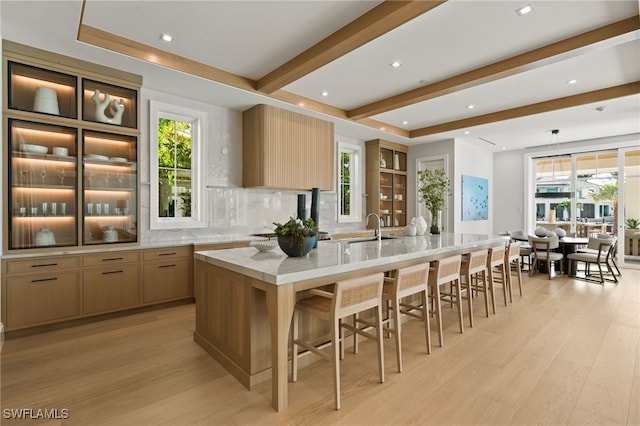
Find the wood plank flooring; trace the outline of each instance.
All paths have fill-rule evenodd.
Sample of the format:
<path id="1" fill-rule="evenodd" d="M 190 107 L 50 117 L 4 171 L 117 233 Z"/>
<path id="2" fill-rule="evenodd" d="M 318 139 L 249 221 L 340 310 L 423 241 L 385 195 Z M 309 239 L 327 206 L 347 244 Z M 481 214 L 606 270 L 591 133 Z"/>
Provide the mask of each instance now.
<path id="1" fill-rule="evenodd" d="M 319 362 L 301 370 L 298 383 L 289 383 L 289 410 L 276 414 L 270 406 L 270 381 L 259 386 L 256 391 L 247 391 L 193 341 L 194 304 L 154 310 L 6 340 L 1 355 L 1 424 L 8 425 L 201 425 L 339 424 L 350 425 L 587 425 L 640 425 L 640 270 L 623 270 L 622 283 L 601 285 L 565 278 L 548 281 L 545 275 L 524 278 L 524 297 L 514 296 L 514 303 L 506 308 L 498 291 L 498 313 L 485 318 L 482 298 L 475 298 L 475 326 L 458 334 L 455 309 L 445 309 L 445 347 L 434 346 L 431 356 L 424 350 L 424 335 L 419 322 L 410 320 L 403 329 L 404 373 L 396 373 L 393 339 L 385 339 L 386 383 L 378 383 L 374 345 L 364 342 L 358 355 L 348 354 L 342 365 L 342 410 L 334 411 L 329 362 Z M 67 409 L 69 418 L 60 420 L 7 420 L 5 409 Z"/>

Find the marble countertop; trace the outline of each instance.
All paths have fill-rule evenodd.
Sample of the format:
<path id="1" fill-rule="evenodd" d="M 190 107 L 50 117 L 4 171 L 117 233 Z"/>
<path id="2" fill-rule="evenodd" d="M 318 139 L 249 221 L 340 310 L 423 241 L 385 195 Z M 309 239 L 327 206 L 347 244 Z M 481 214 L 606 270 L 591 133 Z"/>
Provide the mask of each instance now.
<path id="1" fill-rule="evenodd" d="M 440 235 L 431 235 L 411 237 L 399 236 L 389 239 L 362 242 L 358 239 L 348 240 L 320 241 L 317 249 L 312 250 L 309 255 L 298 258 L 289 257 L 281 251 L 279 247 L 267 252 L 261 252 L 252 247 L 219 250 L 199 251 L 194 253 L 195 259 L 273 284 L 283 284 L 357 270 L 369 267 L 419 259 L 435 258 L 440 255 L 463 249 L 504 244 L 507 237 L 470 234 L 458 234 L 444 233 Z"/>

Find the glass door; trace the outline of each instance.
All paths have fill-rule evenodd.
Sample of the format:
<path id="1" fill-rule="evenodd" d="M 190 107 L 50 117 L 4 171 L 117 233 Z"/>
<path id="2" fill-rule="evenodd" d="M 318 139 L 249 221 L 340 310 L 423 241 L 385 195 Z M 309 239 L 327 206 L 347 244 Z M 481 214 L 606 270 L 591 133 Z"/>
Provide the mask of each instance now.
<path id="1" fill-rule="evenodd" d="M 85 130 L 83 134 L 83 206 L 84 210 L 83 221 L 83 244 L 88 245 L 111 243 L 137 242 L 137 197 L 136 193 L 137 183 L 137 138 L 133 136 L 121 135 Z"/>
<path id="2" fill-rule="evenodd" d="M 9 229 L 8 246 L 10 250 L 51 247 L 77 246 L 77 130 L 61 126 L 9 119 L 9 195 L 8 199 Z"/>
<path id="3" fill-rule="evenodd" d="M 636 147 L 631 149 L 621 150 L 620 157 L 623 178 L 621 181 L 621 196 L 617 205 L 619 205 L 618 224 L 618 246 L 617 257 L 619 265 L 627 267 L 640 268 L 640 151 Z"/>

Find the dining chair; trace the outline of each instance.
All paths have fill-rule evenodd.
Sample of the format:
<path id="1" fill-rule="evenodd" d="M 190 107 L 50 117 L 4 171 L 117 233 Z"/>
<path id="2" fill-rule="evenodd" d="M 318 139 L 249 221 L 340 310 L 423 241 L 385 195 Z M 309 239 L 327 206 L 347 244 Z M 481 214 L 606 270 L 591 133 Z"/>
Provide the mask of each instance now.
<path id="1" fill-rule="evenodd" d="M 609 260 L 613 246 L 616 242 L 616 236 L 606 238 L 590 237 L 587 250 L 567 255 L 569 262 L 585 262 L 585 268 L 584 276 L 573 275 L 574 278 L 579 278 L 587 281 L 596 282 L 603 284 L 607 281 L 618 283 L 618 280 Z M 590 265 L 596 264 L 598 271 L 598 279 L 593 279 L 594 275 L 590 272 Z M 608 273 L 612 278 L 605 278 L 602 267 L 605 266 Z M 597 250 L 593 248 L 597 246 Z"/>
<path id="2" fill-rule="evenodd" d="M 461 289 L 460 285 L 461 255 L 454 255 L 431 262 L 429 273 L 429 296 L 434 305 L 438 334 L 439 344 L 442 348 L 444 341 L 442 323 L 442 316 L 441 301 L 446 301 L 457 307 L 460 334 L 464 332 L 462 305 L 460 298 Z M 450 290 L 441 291 L 441 286 L 450 285 Z"/>
<path id="3" fill-rule="evenodd" d="M 541 237 L 529 236 L 529 242 L 532 249 L 532 266 L 528 275 L 532 276 L 536 271 L 540 272 L 540 263 L 544 263 L 546 265 L 548 277 L 550 279 L 563 275 L 563 254 L 552 250 L 559 248 L 559 241 L 558 237 Z M 551 272 L 553 264 L 559 264 L 560 273 L 552 276 Z"/>
<path id="4" fill-rule="evenodd" d="M 384 334 L 391 333 L 395 338 L 397 365 L 398 372 L 402 372 L 403 367 L 402 358 L 402 320 L 401 315 L 406 315 L 421 320 L 424 324 L 427 354 L 431 354 L 431 338 L 429 318 L 428 289 L 429 264 L 428 262 L 397 269 L 393 272 L 391 277 L 385 277 L 382 295 L 383 303 L 386 313 L 386 319 L 382 320 Z M 420 300 L 413 301 L 410 297 L 419 294 Z"/>
<path id="5" fill-rule="evenodd" d="M 342 327 L 346 328 L 357 334 L 376 341 L 380 383 L 384 383 L 383 347 L 382 334 L 382 294 L 384 274 L 382 272 L 365 276 L 336 282 L 333 292 L 317 289 L 308 290 L 312 296 L 297 301 L 293 312 L 292 340 L 292 381 L 297 382 L 299 346 L 332 362 L 336 411 L 340 409 L 340 355 L 342 343 L 341 332 Z M 331 326 L 331 354 L 322 350 L 326 345 L 319 346 L 299 339 L 298 327 L 299 317 L 303 313 L 330 322 Z M 342 320 L 369 309 L 373 309 L 375 318 L 373 324 L 374 335 L 356 325 L 345 324 Z"/>
<path id="6" fill-rule="evenodd" d="M 612 236 L 608 234 L 597 234 L 593 239 L 589 239 L 587 246 L 579 249 L 578 248 L 577 252 L 582 253 L 596 253 L 598 249 L 598 239 L 603 239 L 614 238 L 614 239 L 609 256 L 608 261 L 612 269 L 615 269 L 617 276 L 622 276 L 621 272 L 617 265 L 616 261 L 617 253 L 617 236 Z"/>

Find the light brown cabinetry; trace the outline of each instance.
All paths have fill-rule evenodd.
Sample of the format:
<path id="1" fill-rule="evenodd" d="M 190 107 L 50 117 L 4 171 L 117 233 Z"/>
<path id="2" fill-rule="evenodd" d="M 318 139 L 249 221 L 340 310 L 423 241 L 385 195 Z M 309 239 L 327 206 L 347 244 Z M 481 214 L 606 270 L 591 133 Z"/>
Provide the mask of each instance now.
<path id="1" fill-rule="evenodd" d="M 259 104 L 243 113 L 243 186 L 285 189 L 308 190 L 312 188 L 329 191 L 334 189 L 334 128 L 333 123 L 267 105 Z"/>
<path id="2" fill-rule="evenodd" d="M 383 227 L 403 227 L 407 225 L 407 156 L 408 146 L 402 145 L 378 139 L 366 142 L 366 177 L 367 199 L 367 212 L 379 214 Z M 375 221 L 372 220 L 367 225 L 369 229 L 376 226 Z"/>
<path id="3" fill-rule="evenodd" d="M 61 247 L 79 247 L 89 245 L 137 242 L 137 156 L 139 112 L 138 94 L 143 79 L 135 75 L 3 40 L 3 119 L 7 130 L 3 136 L 4 161 L 3 165 L 4 233 L 4 251 L 28 250 L 49 251 Z"/>
<path id="4" fill-rule="evenodd" d="M 83 314 L 94 314 L 130 308 L 142 304 L 142 291 L 139 258 L 139 252 L 123 252 L 98 255 L 84 256 L 83 283 Z"/>
<path id="5" fill-rule="evenodd" d="M 150 303 L 174 300 L 184 298 L 193 297 L 193 267 L 192 250 L 190 246 L 188 247 L 178 247 L 162 249 L 145 250 L 144 254 L 143 279 L 143 303 Z"/>
<path id="6" fill-rule="evenodd" d="M 188 245 L 175 247 L 115 251 L 79 254 L 75 256 L 52 256 L 40 255 L 24 259 L 3 259 L 1 263 L 2 321 L 8 331 L 48 324 L 165 302 L 193 298 L 193 247 Z"/>
<path id="7" fill-rule="evenodd" d="M 80 284 L 78 268 L 79 260 L 75 255 L 68 257 L 42 257 L 34 259 L 7 262 L 3 262 L 2 310 L 3 322 L 8 330 L 74 318 L 80 314 Z"/>

